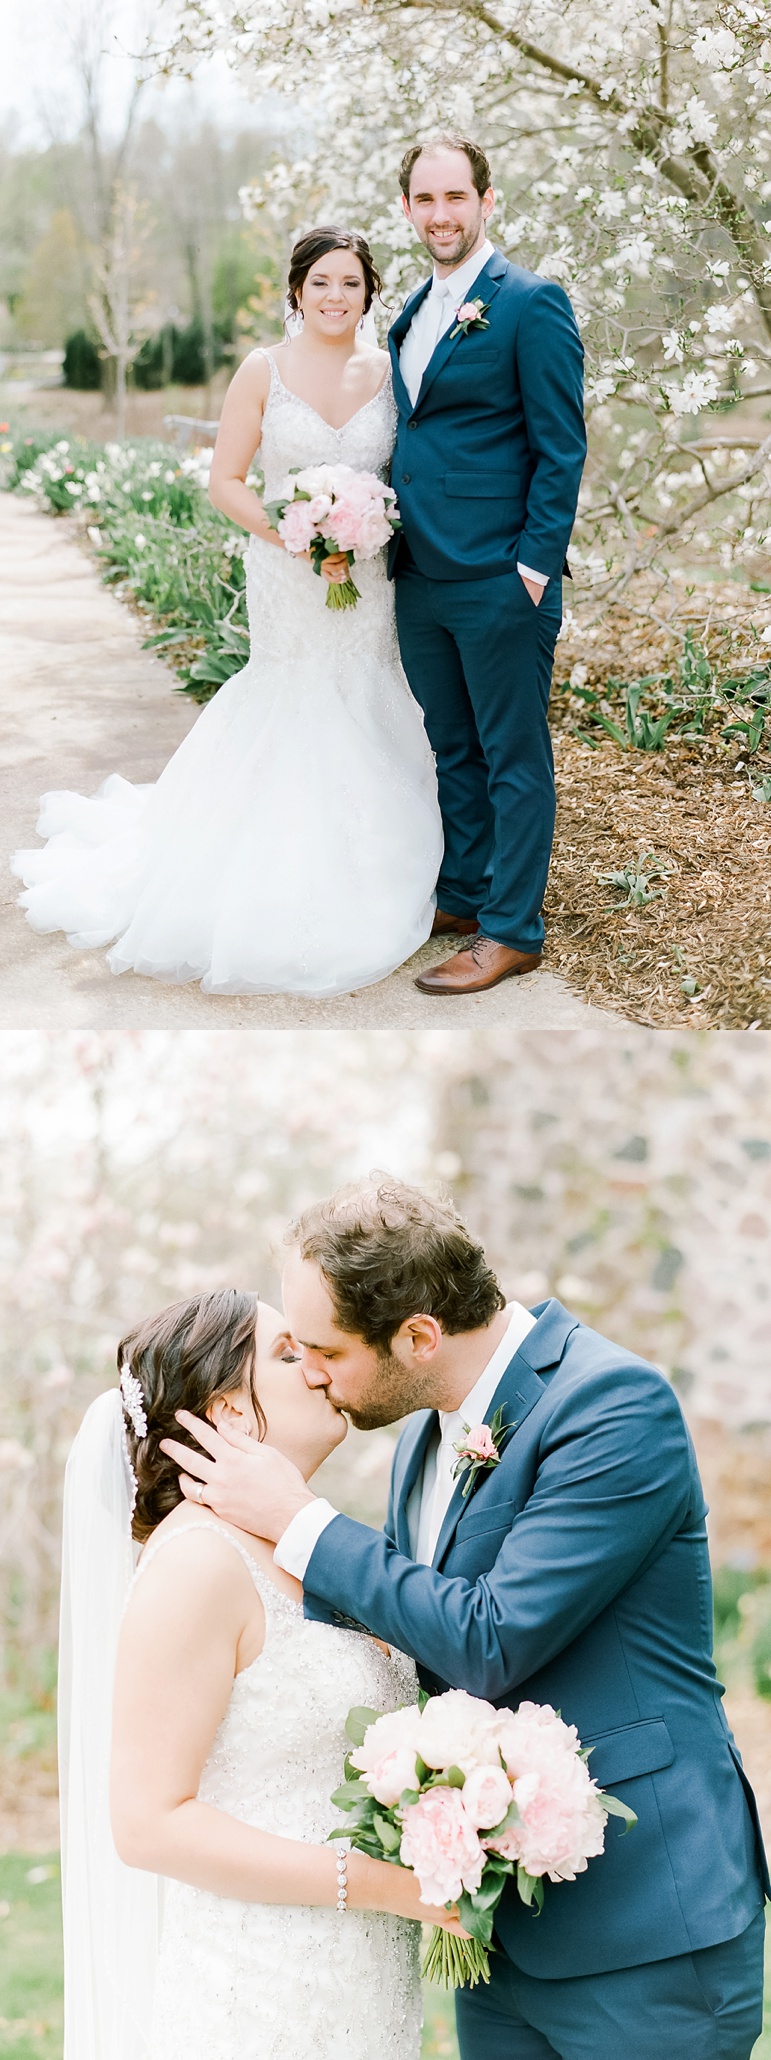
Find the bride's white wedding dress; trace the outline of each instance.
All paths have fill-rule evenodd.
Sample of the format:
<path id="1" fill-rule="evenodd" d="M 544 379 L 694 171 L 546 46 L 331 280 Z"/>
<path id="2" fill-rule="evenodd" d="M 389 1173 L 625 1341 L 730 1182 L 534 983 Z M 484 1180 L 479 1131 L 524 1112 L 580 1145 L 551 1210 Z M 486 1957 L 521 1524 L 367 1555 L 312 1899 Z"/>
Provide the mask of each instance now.
<path id="1" fill-rule="evenodd" d="M 113 973 L 131 970 L 170 982 L 200 981 L 210 993 L 290 992 L 320 996 L 349 991 L 385 977 L 414 953 L 429 935 L 443 843 L 434 765 L 422 718 L 400 665 L 391 592 L 383 557 L 354 567 L 361 598 L 356 608 L 339 612 L 326 607 L 327 585 L 309 565 L 252 536 L 245 559 L 251 654 L 246 668 L 222 686 L 153 787 L 136 787 L 113 773 L 93 798 L 60 791 L 44 795 L 38 829 L 46 848 L 16 853 L 14 868 L 27 887 L 20 898 L 32 926 L 42 933 L 60 929 L 80 948 L 113 944 L 107 959 Z M 384 475 L 393 449 L 396 415 L 390 381 L 338 431 L 285 387 L 269 352 L 271 382 L 260 444 L 267 497 L 277 497 L 289 469 L 336 461 Z"/>
<path id="2" fill-rule="evenodd" d="M 149 2060 L 342 2060 L 419 2060 L 422 2016 L 419 1971 L 419 1925 L 382 1914 L 231 1901 L 175 1881 L 166 1884 Z M 412 1661 L 399 1654 L 388 1655 L 358 1632 L 307 1621 L 299 1604 L 277 1589 L 240 1544 L 217 1526 L 206 1522 L 188 1527 L 216 1529 L 243 1556 L 264 1606 L 266 1629 L 263 1652 L 236 1680 L 199 1786 L 199 1798 L 255 1827 L 294 1839 L 320 1843 L 345 1820 L 328 1799 L 343 1777 L 348 1708 L 361 1705 L 383 1711 L 417 1699 L 417 1678 Z M 158 1551 L 188 1534 L 170 1533 L 145 1549 L 136 1579 Z"/>

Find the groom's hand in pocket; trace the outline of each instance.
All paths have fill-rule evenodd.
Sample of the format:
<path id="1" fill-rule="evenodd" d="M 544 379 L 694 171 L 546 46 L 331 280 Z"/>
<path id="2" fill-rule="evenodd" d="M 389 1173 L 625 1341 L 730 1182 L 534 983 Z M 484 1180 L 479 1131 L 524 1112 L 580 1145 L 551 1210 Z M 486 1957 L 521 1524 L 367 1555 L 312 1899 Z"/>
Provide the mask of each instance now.
<path id="1" fill-rule="evenodd" d="M 180 1486 L 188 1502 L 208 1507 L 225 1522 L 276 1544 L 294 1516 L 314 1499 L 299 1469 L 276 1448 L 259 1444 L 224 1421 L 220 1429 L 182 1409 L 176 1418 L 202 1449 L 198 1450 L 169 1438 L 161 1440 L 161 1449 L 180 1467 Z"/>
<path id="2" fill-rule="evenodd" d="M 540 604 L 545 590 L 544 586 L 530 578 L 518 567 L 519 575 L 525 587 L 528 594 L 536 607 Z"/>

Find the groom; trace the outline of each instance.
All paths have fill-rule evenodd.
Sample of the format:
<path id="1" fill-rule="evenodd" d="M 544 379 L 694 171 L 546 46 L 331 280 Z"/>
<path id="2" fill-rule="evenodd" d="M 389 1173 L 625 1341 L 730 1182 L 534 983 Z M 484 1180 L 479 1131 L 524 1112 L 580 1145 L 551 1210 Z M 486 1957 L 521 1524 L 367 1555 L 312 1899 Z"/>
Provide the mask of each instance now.
<path id="1" fill-rule="evenodd" d="M 539 965 L 544 933 L 542 914 L 554 826 L 555 792 L 547 712 L 555 643 L 561 622 L 561 583 L 586 451 L 582 404 L 582 348 L 572 308 L 562 287 L 509 263 L 486 238 L 494 201 L 489 160 L 475 143 L 452 135 L 408 149 L 400 171 L 404 211 L 433 259 L 433 276 L 410 297 L 388 335 L 399 424 L 391 474 L 404 527 L 390 548 L 389 571 L 396 581 L 396 613 L 402 662 L 436 755 L 445 844 L 433 934 L 465 933 L 472 941 L 449 960 L 424 972 L 415 983 L 425 992 L 454 994 L 480 991 Z"/>
<path id="2" fill-rule="evenodd" d="M 366 1630 L 415 1657 L 429 1692 L 456 1686 L 510 1708 L 527 1699 L 555 1706 L 592 1749 L 591 1774 L 635 1810 L 639 1822 L 627 1837 L 609 1820 L 605 1852 L 572 1884 L 547 1884 L 544 1911 L 536 1918 L 509 1888 L 499 1908 L 490 1987 L 460 1991 L 456 2007 L 462 2060 L 747 2060 L 761 2027 L 764 1893 L 771 1894 L 753 1797 L 727 1724 L 711 1657 L 710 1582 L 703 1497 L 693 1450 L 676 1396 L 659 1372 L 582 1324 L 553 1299 L 531 1311 L 505 1300 L 481 1250 L 452 1208 L 396 1181 L 360 1185 L 308 1210 L 289 1232 L 284 1309 L 302 1353 L 305 1377 L 364 1430 L 409 1416 L 395 1454 L 389 1510 L 383 1534 L 339 1514 L 312 1491 L 284 1456 L 182 1415 L 208 1456 L 163 1443 L 183 1469 L 184 1490 L 242 1529 L 277 1541 L 276 1562 L 304 1582 L 306 1616 Z M 453 1478 L 457 1440 L 501 1407 L 506 1434 L 499 1463 L 481 1472 L 467 1498 Z"/>

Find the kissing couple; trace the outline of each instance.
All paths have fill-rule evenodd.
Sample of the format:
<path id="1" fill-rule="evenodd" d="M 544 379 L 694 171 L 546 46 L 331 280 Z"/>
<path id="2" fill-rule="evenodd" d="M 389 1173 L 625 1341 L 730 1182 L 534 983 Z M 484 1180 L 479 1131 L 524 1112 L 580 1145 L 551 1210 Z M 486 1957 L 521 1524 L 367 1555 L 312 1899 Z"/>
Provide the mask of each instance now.
<path id="1" fill-rule="evenodd" d="M 40 932 L 62 929 L 79 948 L 109 945 L 108 966 L 173 982 L 198 981 L 208 993 L 290 992 L 319 997 L 357 990 L 388 975 L 435 935 L 466 939 L 447 961 L 424 968 L 415 983 L 426 994 L 471 994 L 538 967 L 556 806 L 547 713 L 555 643 L 561 623 L 561 582 L 586 450 L 582 405 L 582 349 L 572 308 L 561 286 L 511 264 L 487 238 L 495 197 L 486 152 L 466 138 L 449 136 L 408 149 L 400 171 L 404 212 L 433 260 L 433 273 L 407 300 L 381 350 L 362 331 L 382 282 L 360 231 L 320 226 L 295 243 L 287 280 L 293 335 L 249 354 L 235 375 L 224 404 L 210 475 L 210 499 L 249 536 L 245 563 L 251 658 L 212 699 L 154 786 L 134 786 L 114 772 L 92 799 L 61 791 L 45 795 L 38 827 L 46 848 L 15 854 L 29 923 Z M 350 554 L 331 548 L 316 579 L 309 547 L 273 525 L 267 509 L 291 496 L 298 471 L 317 507 L 341 472 L 356 489 L 391 478 L 400 526 L 372 536 L 372 557 L 355 550 L 356 606 L 329 608 L 332 587 L 350 580 Z M 249 472 L 259 451 L 264 499 Z"/>
<path id="2" fill-rule="evenodd" d="M 421 2019 L 417 1919 L 460 1930 L 457 1908 L 425 1909 L 410 1871 L 329 1845 L 352 1705 L 382 1712 L 452 1688 L 510 1709 L 524 1702 L 549 1705 L 577 1730 L 599 1786 L 613 1786 L 638 1819 L 632 1837 L 608 1824 L 604 1854 L 573 1880 L 549 1884 L 538 1916 L 507 1886 L 497 1914 L 490 1983 L 457 1992 L 461 2060 L 661 2060 L 747 2060 L 762 2025 L 763 1898 L 770 1890 L 754 1799 L 724 1714 L 713 1662 L 705 1506 L 694 1453 L 677 1398 L 662 1374 L 549 1300 L 532 1310 L 506 1300 L 483 1251 L 450 1204 L 390 1178 L 375 1177 L 308 1209 L 287 1231 L 282 1313 L 238 1290 L 203 1293 L 139 1324 L 118 1347 L 119 1382 L 91 1404 L 67 1464 L 62 1620 L 61 1729 L 67 2060 L 419 2060 Z M 382 1533 L 340 1514 L 307 1483 L 347 1432 L 347 1418 L 365 1431 L 406 1419 L 395 1453 L 388 1514 Z M 456 1479 L 464 1440 L 488 1460 Z"/>

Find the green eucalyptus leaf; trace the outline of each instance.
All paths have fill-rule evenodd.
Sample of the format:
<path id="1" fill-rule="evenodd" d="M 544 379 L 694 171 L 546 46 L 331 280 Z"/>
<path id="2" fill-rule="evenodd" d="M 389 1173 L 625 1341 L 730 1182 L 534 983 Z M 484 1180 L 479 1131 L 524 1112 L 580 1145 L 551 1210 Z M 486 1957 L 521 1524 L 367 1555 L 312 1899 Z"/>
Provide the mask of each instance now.
<path id="1" fill-rule="evenodd" d="M 460 1897 L 458 1906 L 462 1926 L 473 1938 L 488 1946 L 492 1938 L 493 1926 L 493 1911 L 480 1906 L 478 1895 L 471 1896 L 464 1892 Z"/>
<path id="2" fill-rule="evenodd" d="M 376 1721 L 380 1713 L 364 1706 L 356 1706 L 349 1711 L 345 1726 L 346 1735 L 355 1748 L 359 1748 L 363 1743 L 366 1732 L 372 1723 Z"/>
<path id="3" fill-rule="evenodd" d="M 611 1815 L 616 1816 L 624 1820 L 627 1832 L 638 1822 L 636 1814 L 625 1804 L 619 1799 L 600 1791 L 599 1798 L 603 1808 Z"/>
<path id="4" fill-rule="evenodd" d="M 376 1812 L 373 1821 L 375 1830 L 385 1850 L 389 1854 L 398 1851 L 401 1843 L 401 1833 L 390 1819 Z"/>
<path id="5" fill-rule="evenodd" d="M 348 1810 L 357 1807 L 366 1797 L 367 1791 L 363 1789 L 361 1782 L 351 1780 L 344 1783 L 335 1790 L 330 1799 L 336 1807 Z"/>

